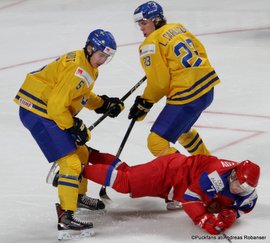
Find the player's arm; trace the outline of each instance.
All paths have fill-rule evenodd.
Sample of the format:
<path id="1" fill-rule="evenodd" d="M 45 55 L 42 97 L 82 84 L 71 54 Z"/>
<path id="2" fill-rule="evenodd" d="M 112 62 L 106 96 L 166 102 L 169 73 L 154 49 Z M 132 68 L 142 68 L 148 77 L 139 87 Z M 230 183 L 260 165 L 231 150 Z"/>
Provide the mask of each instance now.
<path id="1" fill-rule="evenodd" d="M 209 201 L 213 201 L 212 200 L 217 192 L 209 178 L 209 174 L 216 172 L 223 168 L 221 161 L 216 158 L 217 157 L 200 155 L 196 157 L 193 165 L 192 172 L 193 178 L 188 189 L 184 193 L 183 197 L 185 201 L 183 204 L 183 208 L 193 221 L 197 225 L 211 234 L 219 234 L 231 226 L 235 221 L 237 217 L 237 214 L 235 210 L 230 208 L 225 208 L 219 207 L 214 210 L 209 210 Z M 218 178 L 218 174 L 214 174 L 215 178 Z"/>
<path id="2" fill-rule="evenodd" d="M 93 92 L 91 90 L 87 104 L 86 103 L 85 107 L 91 110 L 94 110 L 102 106 L 104 102 L 104 101 L 101 97 L 97 95 Z"/>
<path id="3" fill-rule="evenodd" d="M 151 103 L 155 103 L 168 94 L 170 82 L 170 78 L 169 69 L 164 62 L 163 58 L 162 57 L 159 52 L 156 51 L 154 54 L 145 55 L 141 57 L 141 63 L 147 77 L 147 85 L 144 90 L 143 95 L 140 97 Z"/>
<path id="4" fill-rule="evenodd" d="M 232 209 L 224 209 L 217 213 L 209 213 L 205 205 L 200 199 L 200 196 L 197 194 L 199 197 L 197 200 L 186 200 L 188 201 L 182 203 L 182 206 L 185 212 L 187 213 L 194 223 L 206 231 L 211 234 L 219 234 L 231 226 L 235 221 L 237 216 L 236 215 L 236 211 Z M 197 197 L 196 193 L 192 192 L 189 190 L 190 195 Z"/>
<path id="5" fill-rule="evenodd" d="M 170 78 L 169 71 L 164 62 L 160 54 L 154 44 L 148 44 L 140 47 L 140 53 L 142 53 L 140 57 L 141 63 L 147 77 L 147 84 L 144 90 L 143 95 L 137 96 L 135 101 L 133 105 L 130 110 L 128 118 L 131 119 L 135 119 L 139 121 L 143 120 L 152 107 L 154 103 L 158 102 L 161 98 L 167 95 L 169 90 Z"/>
<path id="6" fill-rule="evenodd" d="M 247 195 L 241 197 L 241 199 L 236 201 L 232 208 L 236 211 L 237 215 L 237 218 L 244 214 L 251 212 L 255 206 L 257 201 L 257 193 L 255 189 L 253 192 Z"/>
<path id="7" fill-rule="evenodd" d="M 89 99 L 86 105 L 87 108 L 91 110 L 95 110 L 95 112 L 99 114 L 103 114 L 109 111 L 110 110 L 109 116 L 115 118 L 113 117 L 117 117 L 124 108 L 124 104 L 119 98 L 115 97 L 109 97 L 106 95 L 97 95 L 91 91 Z"/>

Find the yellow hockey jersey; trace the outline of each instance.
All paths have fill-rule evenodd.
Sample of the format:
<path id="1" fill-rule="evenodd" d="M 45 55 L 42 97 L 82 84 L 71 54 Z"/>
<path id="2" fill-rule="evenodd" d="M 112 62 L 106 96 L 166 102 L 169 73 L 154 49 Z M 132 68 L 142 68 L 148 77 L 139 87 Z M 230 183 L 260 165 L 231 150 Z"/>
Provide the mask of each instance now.
<path id="1" fill-rule="evenodd" d="M 147 85 L 144 90 L 142 97 L 148 101 L 154 103 L 158 102 L 162 97 L 167 96 L 167 104 L 184 104 L 192 102 L 209 91 L 221 81 L 214 70 L 209 61 L 204 47 L 196 37 L 192 34 L 182 25 L 177 23 L 178 24 L 167 24 L 156 30 L 149 35 L 139 47 L 140 60 L 147 77 Z"/>
<path id="2" fill-rule="evenodd" d="M 43 117 L 53 120 L 62 129 L 66 129 L 72 127 L 73 123 L 73 117 L 84 107 L 94 110 L 103 104 L 103 100 L 92 91 L 96 79 L 98 75 L 98 70 L 90 65 L 84 53 L 84 50 L 78 50 L 66 54 L 57 59 L 39 70 L 29 73 L 17 94 L 14 100 L 17 104 L 26 109 Z"/>

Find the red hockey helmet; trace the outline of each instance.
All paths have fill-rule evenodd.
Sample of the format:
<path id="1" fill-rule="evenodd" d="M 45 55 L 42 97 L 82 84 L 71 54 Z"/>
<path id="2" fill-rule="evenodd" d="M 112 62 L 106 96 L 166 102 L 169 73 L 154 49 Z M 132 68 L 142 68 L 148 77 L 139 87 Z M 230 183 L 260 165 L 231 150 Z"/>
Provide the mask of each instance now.
<path id="1" fill-rule="evenodd" d="M 235 168 L 236 172 L 236 176 L 242 188 L 249 192 L 250 189 L 254 189 L 257 186 L 260 175 L 260 167 L 256 164 L 248 160 L 245 160 L 238 164 Z"/>

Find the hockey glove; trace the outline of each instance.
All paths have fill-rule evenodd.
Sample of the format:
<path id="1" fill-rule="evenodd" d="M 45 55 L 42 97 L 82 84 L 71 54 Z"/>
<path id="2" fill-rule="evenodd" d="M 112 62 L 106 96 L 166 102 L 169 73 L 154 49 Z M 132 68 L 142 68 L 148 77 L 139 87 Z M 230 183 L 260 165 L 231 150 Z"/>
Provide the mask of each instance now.
<path id="1" fill-rule="evenodd" d="M 76 117 L 74 117 L 74 124 L 72 128 L 67 129 L 71 134 L 72 136 L 75 140 L 78 145 L 83 145 L 88 141 L 90 140 L 91 134 L 90 136 L 90 131 L 85 125 L 82 120 Z"/>
<path id="2" fill-rule="evenodd" d="M 221 233 L 221 232 L 225 230 L 226 227 L 224 222 L 220 219 L 218 218 L 216 214 L 204 214 L 201 219 L 199 223 L 199 226 L 203 229 L 207 231 L 208 233 L 216 235 Z"/>
<path id="3" fill-rule="evenodd" d="M 139 121 L 143 120 L 152 107 L 153 105 L 153 103 L 148 102 L 144 99 L 139 96 L 137 96 L 135 101 L 133 105 L 130 110 L 128 117 L 128 119 L 137 119 L 135 120 Z"/>
<path id="4" fill-rule="evenodd" d="M 225 209 L 220 212 L 221 213 L 215 214 L 204 214 L 201 218 L 200 223 L 199 221 L 199 226 L 211 234 L 219 234 L 229 227 L 234 223 L 236 219 L 236 215 L 234 211 L 232 210 Z"/>
<path id="5" fill-rule="evenodd" d="M 235 222 L 237 217 L 236 212 L 232 209 L 224 209 L 219 213 L 218 214 L 218 218 L 222 220 L 225 223 L 226 227 L 227 228 L 228 228 Z"/>
<path id="6" fill-rule="evenodd" d="M 103 96 L 99 96 L 103 99 L 104 102 L 102 106 L 96 109 L 95 108 L 95 112 L 99 114 L 103 114 L 110 110 L 109 116 L 113 118 L 118 116 L 120 113 L 124 108 L 124 104 L 119 98 L 113 97 L 109 97 L 106 95 L 101 95 Z"/>

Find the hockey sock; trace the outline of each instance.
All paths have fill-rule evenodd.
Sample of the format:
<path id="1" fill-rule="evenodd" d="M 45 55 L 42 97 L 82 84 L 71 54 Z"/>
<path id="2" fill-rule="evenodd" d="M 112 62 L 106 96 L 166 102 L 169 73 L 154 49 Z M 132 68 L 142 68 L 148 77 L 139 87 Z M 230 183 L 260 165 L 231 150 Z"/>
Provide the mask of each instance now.
<path id="1" fill-rule="evenodd" d="M 207 155 L 211 155 L 210 151 L 208 150 L 198 132 L 194 129 L 193 129 L 187 133 L 182 134 L 179 138 L 178 141 L 191 155 L 202 154 Z"/>
<path id="2" fill-rule="evenodd" d="M 153 132 L 151 132 L 148 137 L 148 148 L 153 155 L 157 157 L 164 155 L 175 153 L 177 150 L 176 148 L 172 147 L 170 147 L 170 145 L 169 141 L 168 141 L 157 134 Z"/>
<path id="3" fill-rule="evenodd" d="M 83 173 L 83 177 L 102 185 L 110 186 L 110 182 L 111 176 L 114 171 L 115 175 L 117 173 L 112 166 L 108 165 L 98 164 L 94 165 L 89 165 L 84 167 Z"/>
<path id="4" fill-rule="evenodd" d="M 57 161 L 60 167 L 58 183 L 58 193 L 60 201 L 61 206 L 64 210 L 68 210 L 75 211 L 77 207 L 77 200 L 78 194 L 79 182 L 78 178 L 81 172 L 81 162 L 76 152 L 76 151 L 62 158 Z"/>
<path id="5" fill-rule="evenodd" d="M 124 171 L 116 170 L 111 166 L 109 165 L 103 165 L 100 164 L 96 165 L 92 165 L 86 166 L 84 167 L 83 176 L 88 179 L 102 185 L 110 186 L 111 187 L 117 191 L 123 193 L 129 193 L 129 188 L 128 177 L 126 173 Z M 126 166 L 125 165 L 125 169 L 130 167 Z"/>

